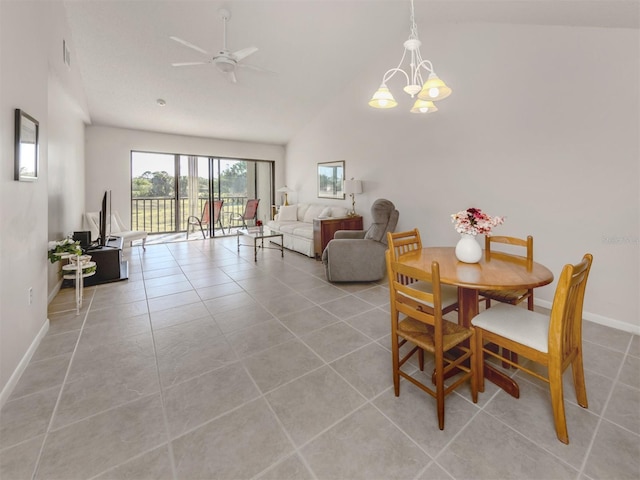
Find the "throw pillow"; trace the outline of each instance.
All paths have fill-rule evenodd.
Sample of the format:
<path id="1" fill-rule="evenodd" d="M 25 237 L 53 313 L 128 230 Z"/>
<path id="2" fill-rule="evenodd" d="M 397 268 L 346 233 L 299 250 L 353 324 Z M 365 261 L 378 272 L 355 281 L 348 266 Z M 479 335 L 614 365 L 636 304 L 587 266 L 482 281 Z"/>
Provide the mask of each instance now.
<path id="1" fill-rule="evenodd" d="M 300 202 L 297 206 L 297 218 L 299 221 L 303 221 L 305 214 L 305 213 L 309 207 L 309 204 L 301 203 Z"/>
<path id="2" fill-rule="evenodd" d="M 322 211 L 318 217 L 319 218 L 330 218 L 332 210 L 331 207 L 325 207 Z"/>
<path id="3" fill-rule="evenodd" d="M 288 206 L 281 206 L 279 210 L 279 214 L 278 219 L 280 221 L 297 221 L 297 205 L 290 205 Z"/>
<path id="4" fill-rule="evenodd" d="M 313 219 L 318 217 L 324 209 L 325 207 L 321 205 L 310 205 L 306 212 L 305 213 L 304 217 L 303 222 L 308 223 L 313 223 Z"/>

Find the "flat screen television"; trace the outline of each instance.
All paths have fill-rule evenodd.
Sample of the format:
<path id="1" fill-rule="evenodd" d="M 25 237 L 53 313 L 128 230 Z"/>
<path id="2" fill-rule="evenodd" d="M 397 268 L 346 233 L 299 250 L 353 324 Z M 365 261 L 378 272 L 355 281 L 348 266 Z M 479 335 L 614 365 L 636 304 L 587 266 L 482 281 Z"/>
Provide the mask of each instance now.
<path id="1" fill-rule="evenodd" d="M 104 193 L 101 206 L 99 227 L 100 227 L 98 244 L 101 246 L 107 245 L 111 231 L 111 191 L 108 190 Z"/>

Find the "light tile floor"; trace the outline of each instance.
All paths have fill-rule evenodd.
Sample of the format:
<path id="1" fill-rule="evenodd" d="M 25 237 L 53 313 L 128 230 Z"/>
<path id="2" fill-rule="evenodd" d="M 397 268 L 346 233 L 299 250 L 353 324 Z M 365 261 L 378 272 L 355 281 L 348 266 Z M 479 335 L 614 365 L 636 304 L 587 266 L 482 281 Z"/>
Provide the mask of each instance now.
<path id="1" fill-rule="evenodd" d="M 63 289 L 49 307 L 50 328 L 0 415 L 0 479 L 30 479 L 432 479 L 638 479 L 640 475 L 640 338 L 585 321 L 585 357 L 589 410 L 577 407 L 568 371 L 565 378 L 570 446 L 556 441 L 547 390 L 539 381 L 516 373 L 522 392 L 518 401 L 490 384 L 474 405 L 467 385 L 447 398 L 445 431 L 437 429 L 434 400 L 404 380 L 399 398 L 394 397 L 390 370 L 388 292 L 384 283 L 331 285 L 325 281 L 321 263 L 292 252 L 261 251 L 255 264 L 251 247 L 236 252 L 236 238 L 220 238 L 127 249 L 130 280 L 86 289 L 82 315 L 75 316 L 73 289 Z"/>

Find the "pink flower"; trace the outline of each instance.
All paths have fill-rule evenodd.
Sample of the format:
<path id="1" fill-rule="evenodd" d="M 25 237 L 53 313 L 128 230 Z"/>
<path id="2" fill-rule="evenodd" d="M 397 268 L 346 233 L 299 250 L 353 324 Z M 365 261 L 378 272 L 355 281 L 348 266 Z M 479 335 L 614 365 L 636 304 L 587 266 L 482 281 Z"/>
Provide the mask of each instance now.
<path id="1" fill-rule="evenodd" d="M 490 235 L 492 228 L 505 222 L 503 217 L 496 216 L 492 217 L 475 208 L 467 208 L 469 209 L 451 215 L 453 224 L 455 222 L 455 228 L 458 233 L 462 233 L 474 235 L 474 236 L 480 234 Z"/>

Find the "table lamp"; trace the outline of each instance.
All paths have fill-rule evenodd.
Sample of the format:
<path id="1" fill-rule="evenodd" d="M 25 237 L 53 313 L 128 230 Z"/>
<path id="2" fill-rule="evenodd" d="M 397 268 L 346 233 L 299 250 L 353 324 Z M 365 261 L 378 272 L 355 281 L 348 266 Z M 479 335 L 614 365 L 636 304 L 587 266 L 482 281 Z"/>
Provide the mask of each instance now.
<path id="1" fill-rule="evenodd" d="M 284 201 L 283 205 L 287 206 L 289 205 L 288 200 L 288 193 L 292 193 L 294 191 L 293 190 L 289 188 L 285 185 L 286 186 L 280 187 L 277 191 L 277 192 L 282 193 L 284 193 Z"/>
<path id="2" fill-rule="evenodd" d="M 352 210 L 349 214 L 349 216 L 356 216 L 357 214 L 355 210 L 355 194 L 359 194 L 362 193 L 362 183 L 360 180 L 356 180 L 355 181 L 353 177 L 349 180 L 344 180 L 344 192 L 350 195 L 352 200 Z"/>

